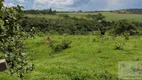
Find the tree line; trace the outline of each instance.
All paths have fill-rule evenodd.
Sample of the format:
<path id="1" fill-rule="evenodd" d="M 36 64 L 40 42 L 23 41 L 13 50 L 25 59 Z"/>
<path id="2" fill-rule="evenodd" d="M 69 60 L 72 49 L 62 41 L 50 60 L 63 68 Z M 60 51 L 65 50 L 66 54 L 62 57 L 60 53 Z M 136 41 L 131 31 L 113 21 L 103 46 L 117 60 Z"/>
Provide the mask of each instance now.
<path id="1" fill-rule="evenodd" d="M 142 9 L 126 9 L 126 11 L 134 14 L 142 14 Z"/>
<path id="2" fill-rule="evenodd" d="M 50 7 L 50 9 L 38 10 L 24 10 L 23 12 L 26 14 L 44 14 L 55 15 L 56 14 L 56 10 L 52 10 Z"/>
<path id="3" fill-rule="evenodd" d="M 142 14 L 142 9 L 124 9 L 120 10 L 114 10 L 109 12 L 115 12 L 121 14 Z"/>
<path id="4" fill-rule="evenodd" d="M 71 17 L 68 15 L 62 14 L 64 15 L 60 15 L 60 17 L 55 19 L 50 19 L 34 17 L 23 17 L 22 22 L 23 20 L 22 25 L 26 31 L 30 31 L 34 26 L 35 31 L 38 31 L 36 30 L 46 33 L 51 33 L 62 34 L 77 35 L 81 35 L 94 34 L 97 30 L 101 35 L 105 35 L 107 33 L 117 35 L 122 35 L 128 33 L 126 34 L 132 35 L 137 34 L 141 34 L 142 23 L 141 22 L 126 20 L 127 19 L 116 21 L 107 21 L 103 15 L 99 13 L 100 14 L 94 15 L 88 15 L 84 17 L 81 18 Z"/>

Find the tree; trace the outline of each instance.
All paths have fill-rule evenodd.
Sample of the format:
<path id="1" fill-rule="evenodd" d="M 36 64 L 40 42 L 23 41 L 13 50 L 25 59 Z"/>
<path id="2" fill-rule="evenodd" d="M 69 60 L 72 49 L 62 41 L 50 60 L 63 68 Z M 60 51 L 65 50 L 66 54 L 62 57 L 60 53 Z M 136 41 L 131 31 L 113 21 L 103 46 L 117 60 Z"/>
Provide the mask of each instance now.
<path id="1" fill-rule="evenodd" d="M 52 14 L 52 9 L 50 7 L 49 12 L 49 14 Z"/>
<path id="2" fill-rule="evenodd" d="M 10 74 L 14 74 L 16 73 L 20 79 L 23 79 L 24 75 L 24 73 L 28 72 L 33 70 L 33 65 L 28 62 L 27 59 L 26 52 L 25 54 L 24 47 L 25 47 L 23 41 L 24 43 L 24 31 L 23 33 L 22 28 L 20 24 L 19 24 L 21 19 L 22 13 L 22 9 L 21 11 L 22 6 L 12 7 L 11 8 L 5 7 L 3 5 L 3 0 L 0 0 L 0 51 L 4 53 L 2 54 L 5 54 L 5 58 L 8 64 L 8 69 L 10 73 Z"/>
<path id="3" fill-rule="evenodd" d="M 114 30 L 114 33 L 118 35 L 124 35 L 124 33 L 128 33 L 129 34 L 133 32 L 137 32 L 136 25 L 131 22 L 131 21 L 124 19 L 125 20 L 121 20 L 117 22 L 114 24 L 116 27 Z"/>

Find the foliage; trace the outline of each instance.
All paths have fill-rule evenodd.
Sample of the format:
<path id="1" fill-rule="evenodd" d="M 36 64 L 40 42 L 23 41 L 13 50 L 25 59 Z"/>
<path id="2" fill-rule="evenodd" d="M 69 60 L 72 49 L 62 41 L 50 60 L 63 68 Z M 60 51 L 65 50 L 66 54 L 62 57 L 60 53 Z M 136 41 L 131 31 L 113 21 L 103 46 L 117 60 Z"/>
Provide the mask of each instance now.
<path id="1" fill-rule="evenodd" d="M 24 49 L 24 42 L 23 44 L 24 38 L 24 32 L 23 32 L 21 27 L 19 23 L 20 23 L 21 18 L 22 14 L 22 10 L 21 9 L 22 7 L 18 5 L 17 7 L 10 7 L 12 8 L 4 7 L 2 5 L 2 1 L 0 1 L 0 51 L 5 54 L 5 58 L 8 64 L 8 69 L 9 67 L 10 74 L 16 74 L 14 73 L 18 74 L 18 77 L 22 79 L 23 79 L 24 73 L 31 71 L 33 66 L 27 61 L 27 57 L 25 53 L 23 52 L 26 52 L 22 49 Z"/>
<path id="2" fill-rule="evenodd" d="M 87 15 L 88 18 L 92 18 L 92 19 L 97 21 L 102 20 L 106 17 L 104 16 L 100 13 L 96 14 L 98 15 L 89 15 L 91 14 Z"/>
<path id="3" fill-rule="evenodd" d="M 70 16 L 66 14 L 60 14 L 59 17 L 69 18 Z"/>
<path id="4" fill-rule="evenodd" d="M 63 40 L 62 43 L 55 45 L 51 44 L 51 46 L 54 52 L 59 52 L 68 48 L 70 48 L 71 41 L 65 40 Z"/>
<path id="5" fill-rule="evenodd" d="M 35 33 L 39 32 L 40 31 L 46 33 L 55 33 L 62 34 L 79 35 L 86 35 L 92 33 L 96 31 L 100 32 L 100 35 L 104 35 L 108 32 L 111 32 L 111 34 L 116 35 L 124 35 L 126 32 L 129 35 L 133 35 L 137 34 L 141 32 L 141 29 L 142 23 L 135 21 L 124 20 L 114 21 L 109 21 L 105 20 L 105 17 L 101 14 L 92 15 L 88 15 L 85 17 L 78 18 L 74 17 L 70 17 L 69 15 L 63 14 L 58 15 L 61 17 L 54 19 L 43 18 L 37 17 L 23 17 L 22 19 L 22 23 L 21 23 L 24 29 L 28 32 L 34 27 L 37 29 Z"/>
<path id="6" fill-rule="evenodd" d="M 115 49 L 118 50 L 123 50 L 123 44 L 119 42 L 118 41 L 115 45 Z"/>
<path id="7" fill-rule="evenodd" d="M 116 37 L 115 40 L 116 38 L 115 43 L 115 48 L 113 49 L 118 50 L 123 50 L 125 45 L 124 39 L 121 37 Z M 125 36 L 124 38 L 126 39 Z"/>
<path id="8" fill-rule="evenodd" d="M 124 9 L 116 11 L 119 13 L 128 14 L 142 14 L 142 9 Z M 123 11 L 125 12 L 122 12 Z"/>
<path id="9" fill-rule="evenodd" d="M 107 71 L 105 71 L 105 72 L 100 75 L 99 74 L 100 79 L 107 80 L 119 80 L 116 75 L 111 74 Z"/>
<path id="10" fill-rule="evenodd" d="M 132 35 L 135 34 L 136 31 L 137 33 L 136 27 L 137 26 L 130 21 L 123 19 L 125 20 L 121 20 L 119 21 L 114 23 L 115 26 L 116 24 L 116 28 L 114 28 L 114 34 L 119 35 L 125 35 L 123 34 L 127 33 Z M 132 34 L 132 33 L 133 33 L 134 34 Z"/>
<path id="11" fill-rule="evenodd" d="M 111 26 L 111 22 L 104 20 L 105 19 L 105 15 L 104 17 L 100 12 L 98 15 L 87 15 L 87 17 L 93 19 L 94 23 L 96 26 L 98 30 L 98 32 L 99 30 L 101 35 L 105 35 L 106 31 L 109 30 L 109 26 Z"/>
<path id="12" fill-rule="evenodd" d="M 56 10 L 52 10 L 50 7 L 50 9 L 38 10 L 25 10 L 24 13 L 27 14 L 44 14 L 55 15 L 56 14 Z"/>
<path id="13" fill-rule="evenodd" d="M 83 34 L 85 35 L 89 33 L 90 32 L 94 32 L 92 31 L 98 30 L 96 26 L 97 26 L 94 22 L 93 20 L 89 20 L 82 18 L 69 17 L 68 15 L 62 15 L 60 16 L 64 18 L 52 19 L 39 18 L 35 17 L 37 18 L 31 18 L 25 17 L 21 20 L 23 20 L 22 25 L 25 30 L 29 32 L 32 27 L 32 26 L 40 28 L 41 31 L 44 32 L 57 32 L 59 34 L 69 34 L 73 35 L 78 34 Z M 98 24 L 100 24 L 99 22 Z"/>

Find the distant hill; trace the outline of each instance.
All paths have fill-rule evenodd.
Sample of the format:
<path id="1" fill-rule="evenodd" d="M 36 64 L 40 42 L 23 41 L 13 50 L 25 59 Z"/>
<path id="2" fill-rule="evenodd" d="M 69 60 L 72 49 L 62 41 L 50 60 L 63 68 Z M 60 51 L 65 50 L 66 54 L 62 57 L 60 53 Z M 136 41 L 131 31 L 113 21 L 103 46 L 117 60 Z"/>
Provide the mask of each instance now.
<path id="1" fill-rule="evenodd" d="M 126 9 L 126 11 L 134 14 L 142 14 L 142 9 Z"/>
<path id="2" fill-rule="evenodd" d="M 121 10 L 117 10 L 111 11 L 109 12 L 114 12 L 122 14 L 142 14 L 142 9 L 123 9 Z"/>

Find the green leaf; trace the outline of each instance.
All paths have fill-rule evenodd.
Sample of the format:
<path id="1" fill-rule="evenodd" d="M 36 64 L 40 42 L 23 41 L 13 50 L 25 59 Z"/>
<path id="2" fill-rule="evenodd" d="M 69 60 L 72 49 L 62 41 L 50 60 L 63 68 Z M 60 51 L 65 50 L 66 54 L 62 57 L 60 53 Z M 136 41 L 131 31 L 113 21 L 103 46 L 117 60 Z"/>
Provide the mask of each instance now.
<path id="1" fill-rule="evenodd" d="M 4 25 L 4 21 L 2 20 L 0 20 L 0 26 L 3 26 Z"/>
<path id="2" fill-rule="evenodd" d="M 3 1 L 5 0 L 0 0 L 0 10 L 3 6 Z"/>

